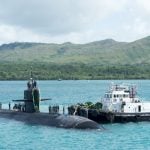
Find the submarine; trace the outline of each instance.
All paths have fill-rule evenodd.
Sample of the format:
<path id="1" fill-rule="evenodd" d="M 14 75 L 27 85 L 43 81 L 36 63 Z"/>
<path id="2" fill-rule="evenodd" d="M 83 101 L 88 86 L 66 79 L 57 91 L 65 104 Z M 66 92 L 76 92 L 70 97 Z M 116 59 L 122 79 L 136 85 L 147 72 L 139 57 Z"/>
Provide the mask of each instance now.
<path id="1" fill-rule="evenodd" d="M 27 124 L 34 125 L 40 125 L 56 127 L 61 128 L 65 128 L 70 129 L 68 128 L 79 129 L 102 129 L 102 127 L 97 123 L 96 122 L 84 117 L 80 116 L 60 114 L 58 113 L 48 113 L 40 112 L 40 102 L 42 101 L 49 100 L 51 99 L 41 99 L 40 96 L 40 92 L 38 86 L 37 88 L 37 83 L 31 76 L 30 80 L 27 83 L 27 89 L 24 90 L 24 98 L 22 99 L 16 100 L 12 100 L 13 102 L 20 103 L 14 105 L 13 109 L 10 108 L 10 103 L 9 105 L 9 109 L 4 109 L 0 108 L 0 117 L 2 118 L 6 118 L 10 120 L 12 119 L 18 121 L 20 121 Z"/>

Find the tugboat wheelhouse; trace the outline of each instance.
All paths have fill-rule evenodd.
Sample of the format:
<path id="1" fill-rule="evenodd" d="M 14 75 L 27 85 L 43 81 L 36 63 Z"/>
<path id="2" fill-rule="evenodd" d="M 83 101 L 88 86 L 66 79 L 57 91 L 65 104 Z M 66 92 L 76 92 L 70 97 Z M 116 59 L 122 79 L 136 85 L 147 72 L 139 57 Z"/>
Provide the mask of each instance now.
<path id="1" fill-rule="evenodd" d="M 137 98 L 136 86 L 134 85 L 128 85 L 122 84 L 120 85 L 112 84 L 108 91 L 105 93 L 104 97 L 101 101 L 101 102 L 103 105 L 102 110 L 105 111 L 113 112 L 128 113 L 137 113 L 150 112 L 150 102 L 143 102 L 138 96 Z"/>

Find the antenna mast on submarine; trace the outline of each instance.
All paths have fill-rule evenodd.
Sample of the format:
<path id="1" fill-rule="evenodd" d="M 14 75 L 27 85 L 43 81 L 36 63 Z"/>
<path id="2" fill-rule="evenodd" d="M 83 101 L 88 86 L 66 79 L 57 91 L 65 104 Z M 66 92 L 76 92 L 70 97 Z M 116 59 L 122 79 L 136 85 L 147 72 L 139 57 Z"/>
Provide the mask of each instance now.
<path id="1" fill-rule="evenodd" d="M 32 66 L 31 65 L 30 69 L 31 67 L 30 78 L 33 78 Z"/>
<path id="2" fill-rule="evenodd" d="M 32 84 L 32 88 L 33 86 L 33 75 L 32 66 L 30 67 L 31 69 L 30 76 L 30 80 Z"/>

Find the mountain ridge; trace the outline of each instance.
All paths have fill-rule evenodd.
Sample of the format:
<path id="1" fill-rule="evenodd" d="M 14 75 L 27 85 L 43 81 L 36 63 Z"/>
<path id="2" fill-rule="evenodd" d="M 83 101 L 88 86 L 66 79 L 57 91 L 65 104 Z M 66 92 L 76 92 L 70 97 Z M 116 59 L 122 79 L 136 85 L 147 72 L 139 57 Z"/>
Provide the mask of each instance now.
<path id="1" fill-rule="evenodd" d="M 41 62 L 48 63 L 65 64 L 80 63 L 94 65 L 121 65 L 132 64 L 130 65 L 139 64 L 150 64 L 150 36 L 137 40 L 133 42 L 119 42 L 112 39 L 107 39 L 99 41 L 96 41 L 84 44 L 75 44 L 70 42 L 66 42 L 61 44 L 49 43 L 21 42 L 17 42 L 6 44 L 2 44 L 0 47 L 0 60 L 3 62 Z"/>

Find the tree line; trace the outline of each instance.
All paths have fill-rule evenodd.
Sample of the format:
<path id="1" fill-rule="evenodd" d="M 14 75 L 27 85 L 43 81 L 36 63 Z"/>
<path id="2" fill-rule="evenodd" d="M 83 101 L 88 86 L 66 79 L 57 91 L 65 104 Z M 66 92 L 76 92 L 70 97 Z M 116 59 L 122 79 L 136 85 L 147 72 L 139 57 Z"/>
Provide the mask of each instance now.
<path id="1" fill-rule="evenodd" d="M 29 78 L 30 78 L 30 74 L 31 70 L 32 70 L 34 78 L 40 80 L 56 80 L 60 79 L 65 80 L 88 80 L 109 79 L 150 79 L 150 69 L 148 64 L 134 65 L 102 65 L 72 64 L 64 64 L 44 63 L 37 62 L 23 63 L 1 62 L 0 65 L 0 80 L 25 80 Z"/>

